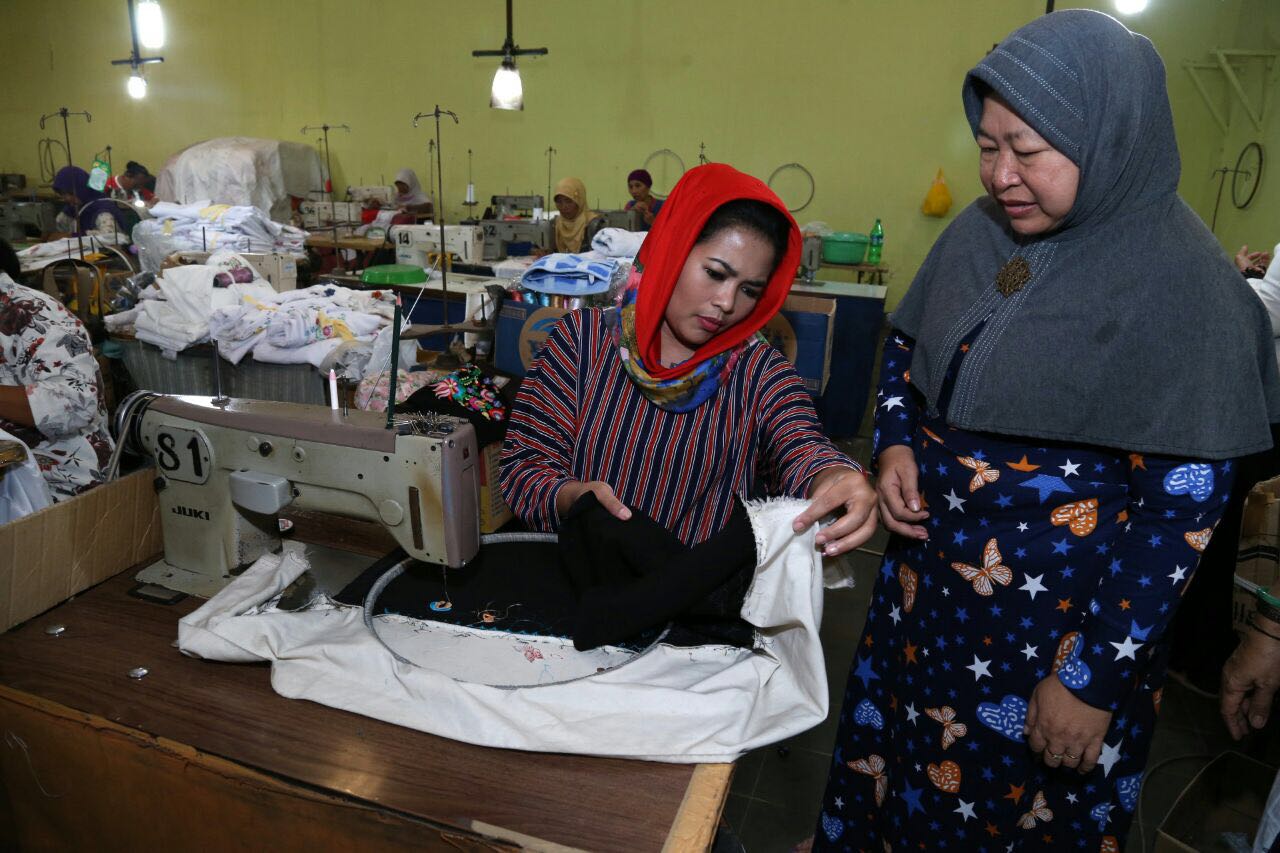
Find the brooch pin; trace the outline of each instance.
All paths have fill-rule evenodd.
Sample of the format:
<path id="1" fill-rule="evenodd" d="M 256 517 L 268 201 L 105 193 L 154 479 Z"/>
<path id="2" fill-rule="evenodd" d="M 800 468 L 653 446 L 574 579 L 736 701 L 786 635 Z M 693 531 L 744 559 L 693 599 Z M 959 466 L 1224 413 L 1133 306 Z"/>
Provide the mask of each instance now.
<path id="1" fill-rule="evenodd" d="M 1032 274 L 1030 266 L 1026 259 L 1020 256 L 1014 256 L 1000 270 L 996 276 L 995 285 L 998 292 L 1006 298 L 1023 289 L 1031 278 Z"/>

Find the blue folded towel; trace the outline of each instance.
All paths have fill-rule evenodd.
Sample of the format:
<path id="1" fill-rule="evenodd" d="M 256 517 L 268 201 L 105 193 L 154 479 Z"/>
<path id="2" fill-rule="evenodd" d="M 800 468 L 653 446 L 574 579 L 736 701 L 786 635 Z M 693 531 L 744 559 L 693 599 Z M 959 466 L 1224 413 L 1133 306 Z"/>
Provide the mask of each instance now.
<path id="1" fill-rule="evenodd" d="M 606 292 L 618 263 L 612 260 L 592 260 L 576 254 L 558 253 L 544 256 L 533 263 L 522 276 L 522 286 L 536 292 L 572 296 L 582 296 Z"/>

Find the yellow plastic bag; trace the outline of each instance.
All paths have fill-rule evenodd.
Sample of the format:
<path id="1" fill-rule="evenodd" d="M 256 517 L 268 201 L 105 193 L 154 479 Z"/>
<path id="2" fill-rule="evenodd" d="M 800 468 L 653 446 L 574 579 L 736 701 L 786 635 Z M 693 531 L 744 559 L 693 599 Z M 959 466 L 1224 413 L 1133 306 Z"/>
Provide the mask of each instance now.
<path id="1" fill-rule="evenodd" d="M 928 216 L 941 217 L 945 216 L 952 204 L 952 197 L 947 186 L 942 170 L 940 167 L 921 207 L 923 213 Z"/>

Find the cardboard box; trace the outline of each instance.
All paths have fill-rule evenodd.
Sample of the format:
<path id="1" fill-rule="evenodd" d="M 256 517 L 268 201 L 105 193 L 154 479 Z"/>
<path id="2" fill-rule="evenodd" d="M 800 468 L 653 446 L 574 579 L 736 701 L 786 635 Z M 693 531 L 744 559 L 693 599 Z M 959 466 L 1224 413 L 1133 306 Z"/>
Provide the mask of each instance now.
<path id="1" fill-rule="evenodd" d="M 822 394 L 830 375 L 836 301 L 827 297 L 793 295 L 788 297 L 781 311 L 762 330 L 763 334 L 796 368 L 808 391 L 816 397 Z M 542 306 L 534 303 L 505 301 L 499 313 L 496 326 L 494 364 L 500 371 L 517 376 L 524 376 L 554 323 L 567 313 L 568 309 Z"/>
<path id="2" fill-rule="evenodd" d="M 1183 790 L 1158 829 L 1153 850 L 1157 853 L 1193 853 L 1197 851 L 1225 849 L 1217 844 L 1223 833 L 1242 833 L 1250 840 L 1259 823 L 1275 773 L 1274 768 L 1235 751 L 1227 751 L 1219 755 L 1206 765 Z"/>
<path id="3" fill-rule="evenodd" d="M 494 442 L 482 448 L 480 463 L 480 529 L 482 534 L 492 533 L 496 531 L 513 517 L 513 512 L 503 499 L 499 486 L 500 464 L 502 442 Z"/>
<path id="4" fill-rule="evenodd" d="M 1244 508 L 1235 571 L 1237 582 L 1233 590 L 1232 612 L 1233 626 L 1239 631 L 1246 630 L 1248 616 L 1254 611 L 1256 599 L 1252 592 L 1239 583 L 1243 581 L 1269 589 L 1280 579 L 1280 477 L 1256 484 L 1247 496 Z"/>
<path id="5" fill-rule="evenodd" d="M 152 468 L 146 468 L 0 527 L 0 631 L 6 630 L 54 606 L 80 592 L 144 560 L 158 558 L 162 551 L 161 529 Z"/>
<path id="6" fill-rule="evenodd" d="M 824 392 L 830 373 L 836 303 L 834 299 L 816 296 L 789 295 L 779 313 L 767 323 L 762 332 L 772 345 L 779 349 L 795 367 L 810 394 L 816 397 Z"/>

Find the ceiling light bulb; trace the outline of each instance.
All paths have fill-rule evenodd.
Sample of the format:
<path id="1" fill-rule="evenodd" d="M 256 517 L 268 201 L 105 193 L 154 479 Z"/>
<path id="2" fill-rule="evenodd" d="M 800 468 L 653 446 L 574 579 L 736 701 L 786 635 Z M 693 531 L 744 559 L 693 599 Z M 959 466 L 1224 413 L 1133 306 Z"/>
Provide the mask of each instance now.
<path id="1" fill-rule="evenodd" d="M 139 0 L 135 8 L 138 39 L 143 47 L 150 49 L 158 49 L 163 47 L 165 39 L 165 28 L 162 10 L 157 0 Z"/>
<path id="2" fill-rule="evenodd" d="M 508 110 L 523 110 L 523 94 L 521 77 L 514 60 L 510 57 L 506 57 L 493 77 L 490 108 Z"/>
<path id="3" fill-rule="evenodd" d="M 130 96 L 135 99 L 140 99 L 145 97 L 147 92 L 147 84 L 145 80 L 137 70 L 128 78 L 127 85 L 127 91 Z"/>
<path id="4" fill-rule="evenodd" d="M 1148 0 L 1115 0 L 1115 7 L 1118 13 L 1125 15 L 1133 15 L 1138 14 L 1144 11 L 1148 4 Z"/>

